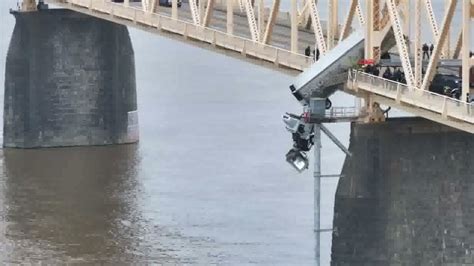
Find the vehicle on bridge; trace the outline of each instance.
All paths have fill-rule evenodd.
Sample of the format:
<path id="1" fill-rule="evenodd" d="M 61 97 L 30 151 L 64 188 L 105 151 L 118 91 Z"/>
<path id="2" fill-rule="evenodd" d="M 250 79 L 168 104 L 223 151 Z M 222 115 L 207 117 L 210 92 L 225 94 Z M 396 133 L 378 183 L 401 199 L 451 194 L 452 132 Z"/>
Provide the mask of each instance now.
<path id="1" fill-rule="evenodd" d="M 460 98 L 461 94 L 462 83 L 462 79 L 458 76 L 449 74 L 436 74 L 431 85 L 429 89 L 432 92 L 444 95 L 458 99 Z"/>
<path id="2" fill-rule="evenodd" d="M 159 5 L 161 6 L 172 7 L 172 0 L 159 0 Z M 182 3 L 182 0 L 178 0 L 177 3 L 178 3 L 178 7 L 181 7 Z"/>

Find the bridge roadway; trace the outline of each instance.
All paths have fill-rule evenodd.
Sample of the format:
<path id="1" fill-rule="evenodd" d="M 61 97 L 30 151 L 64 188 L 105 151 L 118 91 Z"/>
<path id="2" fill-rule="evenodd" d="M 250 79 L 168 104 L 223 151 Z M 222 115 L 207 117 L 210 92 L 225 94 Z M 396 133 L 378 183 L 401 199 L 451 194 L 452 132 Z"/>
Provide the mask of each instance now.
<path id="1" fill-rule="evenodd" d="M 236 8 L 234 14 L 234 35 L 229 35 L 226 31 L 227 12 L 215 7 L 209 27 L 198 26 L 193 23 L 191 11 L 188 3 L 183 3 L 182 7 L 178 9 L 178 19 L 174 20 L 171 16 L 171 8 L 159 6 L 154 13 L 148 13 L 143 10 L 140 2 L 131 2 L 128 7 L 121 3 L 114 3 L 108 0 L 45 0 L 50 4 L 124 25 L 134 27 L 164 36 L 182 40 L 195 45 L 224 53 L 239 58 L 244 58 L 249 62 L 265 66 L 270 66 L 275 69 L 292 74 L 297 74 L 312 64 L 313 60 L 303 54 L 305 48 L 309 45 L 314 49 L 315 37 L 313 32 L 300 26 L 298 34 L 299 46 L 298 53 L 290 52 L 291 32 L 289 23 L 284 21 L 288 13 L 280 13 L 277 22 L 274 27 L 271 43 L 267 45 L 252 41 L 246 15 Z"/>
<path id="2" fill-rule="evenodd" d="M 345 91 L 348 93 L 362 98 L 368 95 L 374 101 L 384 105 L 390 106 L 433 121 L 442 124 L 464 131 L 474 134 L 474 104 L 469 103 L 425 90 L 415 88 L 411 88 L 404 84 L 396 82 L 362 72 L 358 71 L 349 71 L 347 85 Z"/>

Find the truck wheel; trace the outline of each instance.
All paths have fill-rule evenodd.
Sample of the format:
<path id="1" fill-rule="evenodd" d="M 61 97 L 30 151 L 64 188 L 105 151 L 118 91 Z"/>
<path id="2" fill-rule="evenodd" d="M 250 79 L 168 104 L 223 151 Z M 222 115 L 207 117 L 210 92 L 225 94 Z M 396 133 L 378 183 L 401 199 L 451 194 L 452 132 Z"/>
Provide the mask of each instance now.
<path id="1" fill-rule="evenodd" d="M 332 106 L 332 102 L 328 99 L 330 98 L 327 98 L 325 104 L 326 109 L 330 109 Z"/>

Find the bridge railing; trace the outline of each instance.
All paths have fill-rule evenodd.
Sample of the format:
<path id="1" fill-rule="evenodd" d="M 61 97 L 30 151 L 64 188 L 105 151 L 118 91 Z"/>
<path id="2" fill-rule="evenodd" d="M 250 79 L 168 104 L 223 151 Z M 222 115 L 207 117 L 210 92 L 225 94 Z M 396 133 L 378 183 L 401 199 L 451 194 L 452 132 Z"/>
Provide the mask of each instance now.
<path id="1" fill-rule="evenodd" d="M 109 15 L 113 18 L 120 18 L 130 22 L 130 25 L 138 24 L 142 26 L 146 26 L 173 33 L 192 39 L 204 42 L 219 47 L 238 52 L 242 54 L 260 59 L 293 69 L 302 71 L 313 63 L 312 58 L 274 46 L 261 43 L 212 28 L 193 24 L 192 22 L 178 19 L 174 19 L 167 14 L 146 12 L 142 9 L 132 6 L 126 6 L 120 3 L 114 3 L 109 0 L 53 0 L 51 1 L 89 9 L 92 12 L 97 12 Z"/>
<path id="2" fill-rule="evenodd" d="M 328 118 L 337 119 L 341 118 L 342 119 L 351 118 L 355 118 L 359 117 L 360 113 L 360 112 L 359 108 L 355 107 L 333 107 L 327 110 L 326 109 L 325 116 Z"/>
<path id="3" fill-rule="evenodd" d="M 399 103 L 404 103 L 436 113 L 447 119 L 449 117 L 474 124 L 474 104 L 469 103 L 462 101 L 443 95 L 424 90 L 419 89 L 415 87 L 410 87 L 405 84 L 386 79 L 356 70 L 349 71 L 348 80 L 348 87 L 353 90 L 357 90 L 359 89 L 392 99 Z"/>

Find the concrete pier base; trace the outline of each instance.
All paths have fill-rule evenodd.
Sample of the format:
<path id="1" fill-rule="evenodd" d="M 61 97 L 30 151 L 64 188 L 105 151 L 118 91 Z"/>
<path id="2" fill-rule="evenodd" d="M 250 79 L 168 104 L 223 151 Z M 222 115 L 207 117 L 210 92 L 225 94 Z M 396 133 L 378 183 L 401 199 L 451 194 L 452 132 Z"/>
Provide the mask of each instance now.
<path id="1" fill-rule="evenodd" d="M 120 144 L 137 142 L 139 137 L 137 112 L 134 55 L 128 31 L 126 27 L 70 11 L 54 9 L 37 12 L 15 13 L 16 22 L 7 57 L 5 83 L 4 114 L 4 147 L 26 148 Z"/>
<path id="2" fill-rule="evenodd" d="M 392 119 L 385 123 L 366 125 L 352 124 L 350 150 L 354 155 L 346 159 L 343 171 L 344 177 L 340 180 L 336 194 L 332 254 L 332 265 L 471 265 L 474 261 L 474 136 L 426 120 L 415 118 Z"/>

